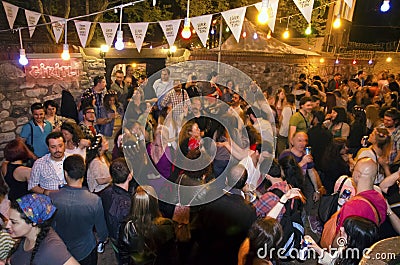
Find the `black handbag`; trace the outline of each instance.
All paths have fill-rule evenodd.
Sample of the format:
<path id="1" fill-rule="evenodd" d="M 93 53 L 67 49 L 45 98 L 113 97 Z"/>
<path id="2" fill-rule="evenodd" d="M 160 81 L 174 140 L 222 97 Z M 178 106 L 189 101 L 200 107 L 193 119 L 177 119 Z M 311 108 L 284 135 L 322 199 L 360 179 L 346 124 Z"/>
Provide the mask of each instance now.
<path id="1" fill-rule="evenodd" d="M 320 200 L 320 204 L 318 210 L 319 217 L 322 223 L 326 223 L 330 218 L 337 210 L 338 206 L 338 201 L 341 190 L 344 184 L 347 179 L 347 176 L 341 183 L 339 189 L 335 192 L 329 195 L 323 195 Z"/>

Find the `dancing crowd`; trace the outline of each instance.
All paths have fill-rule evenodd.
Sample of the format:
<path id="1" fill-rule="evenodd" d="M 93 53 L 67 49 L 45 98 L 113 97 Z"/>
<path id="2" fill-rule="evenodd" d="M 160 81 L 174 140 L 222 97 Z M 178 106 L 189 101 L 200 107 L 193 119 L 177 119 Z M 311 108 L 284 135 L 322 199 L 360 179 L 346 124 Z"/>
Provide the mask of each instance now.
<path id="1" fill-rule="evenodd" d="M 104 75 L 95 77 L 93 87 L 83 92 L 76 105 L 65 107 L 52 100 L 31 104 L 32 119 L 23 126 L 19 136 L 4 147 L 5 160 L 1 167 L 0 190 L 2 229 L 0 235 L 0 264 L 96 264 L 107 243 L 112 247 L 118 264 L 275 264 L 307 259 L 299 254 L 305 249 L 316 252 L 318 264 L 358 264 L 363 255 L 348 258 L 342 255 L 346 249 L 364 250 L 380 240 L 400 234 L 400 135 L 399 88 L 400 76 L 382 72 L 374 76 L 361 71 L 345 78 L 338 72 L 329 81 L 317 76 L 308 79 L 303 73 L 293 85 L 285 85 L 275 91 L 270 87 L 262 87 L 254 80 L 243 84 L 243 80 L 227 79 L 212 70 L 203 82 L 193 72 L 184 80 L 172 77 L 177 75 L 166 68 L 161 71 L 161 78 L 151 83 L 145 75 L 134 78 L 132 66 L 124 70 L 116 70 L 114 81 L 108 89 Z M 333 253 L 323 250 L 338 246 Z M 345 239 L 346 244 L 340 244 L 338 238 Z"/>

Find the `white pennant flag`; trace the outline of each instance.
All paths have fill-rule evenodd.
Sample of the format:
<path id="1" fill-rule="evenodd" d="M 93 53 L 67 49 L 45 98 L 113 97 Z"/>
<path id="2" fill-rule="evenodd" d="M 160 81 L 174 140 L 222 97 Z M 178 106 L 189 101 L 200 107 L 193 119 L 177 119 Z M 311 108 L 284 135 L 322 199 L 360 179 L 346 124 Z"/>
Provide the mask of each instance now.
<path id="1" fill-rule="evenodd" d="M 29 27 L 29 33 L 31 38 L 33 34 L 34 33 L 36 26 L 41 15 L 40 13 L 34 12 L 29 10 L 25 10 L 25 12 L 27 23 Z"/>
<path id="2" fill-rule="evenodd" d="M 87 21 L 74 21 L 82 47 L 86 48 L 86 44 L 91 25 L 91 22 Z"/>
<path id="3" fill-rule="evenodd" d="M 272 32 L 274 32 L 274 30 L 276 19 L 279 1 L 280 0 L 269 0 L 267 8 L 268 8 L 268 14 L 269 18 L 267 23 Z M 255 4 L 255 6 L 259 12 L 261 11 L 262 3 L 263 2 L 258 2 L 260 3 Z"/>
<path id="4" fill-rule="evenodd" d="M 345 3 L 351 8 L 352 8 L 353 2 L 353 0 L 344 0 Z"/>
<path id="5" fill-rule="evenodd" d="M 314 0 L 293 0 L 297 7 L 298 7 L 302 14 L 305 18 L 308 23 L 311 23 L 311 19 L 314 2 Z"/>
<path id="6" fill-rule="evenodd" d="M 53 32 L 55 37 L 56 43 L 58 43 L 61 35 L 64 28 L 64 23 L 65 19 L 63 18 L 51 16 L 49 16 L 52 23 Z"/>
<path id="7" fill-rule="evenodd" d="M 19 7 L 3 1 L 2 3 L 5 10 L 6 16 L 9 23 L 10 28 L 13 29 L 13 27 Z"/>
<path id="8" fill-rule="evenodd" d="M 206 43 L 208 38 L 210 26 L 211 25 L 212 15 L 206 15 L 202 16 L 194 17 L 190 18 L 192 24 L 194 28 L 204 47 L 206 47 Z"/>
<path id="9" fill-rule="evenodd" d="M 103 32 L 103 33 L 106 43 L 109 47 L 111 47 L 115 37 L 119 24 L 120 23 L 99 23 Z"/>
<path id="10" fill-rule="evenodd" d="M 147 30 L 149 23 L 128 23 L 129 26 L 134 40 L 138 51 L 140 53 L 144 39 L 146 35 Z"/>
<path id="11" fill-rule="evenodd" d="M 237 41 L 238 43 L 239 41 L 241 32 L 245 15 L 246 11 L 246 7 L 242 7 L 240 8 L 233 9 L 231 10 L 225 11 L 221 13 L 226 22 L 229 27 L 229 28 Z"/>
<path id="12" fill-rule="evenodd" d="M 173 46 L 174 43 L 178 32 L 181 20 L 180 19 L 178 20 L 160 21 L 159 23 L 162 29 L 170 47 Z"/>

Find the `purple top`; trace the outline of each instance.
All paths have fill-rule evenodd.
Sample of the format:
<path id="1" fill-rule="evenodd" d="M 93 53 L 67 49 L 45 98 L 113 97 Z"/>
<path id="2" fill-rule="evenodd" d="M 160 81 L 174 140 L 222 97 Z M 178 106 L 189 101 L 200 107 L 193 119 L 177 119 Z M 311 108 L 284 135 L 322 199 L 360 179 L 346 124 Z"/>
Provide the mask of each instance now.
<path id="1" fill-rule="evenodd" d="M 163 154 L 157 164 L 153 162 L 153 163 L 155 167 L 160 174 L 162 176 L 167 179 L 169 178 L 171 174 L 171 170 L 172 164 L 168 157 L 171 158 L 171 153 L 170 148 L 171 147 L 167 146 L 164 153 Z M 151 157 L 151 144 L 148 144 L 147 147 L 147 152 Z"/>

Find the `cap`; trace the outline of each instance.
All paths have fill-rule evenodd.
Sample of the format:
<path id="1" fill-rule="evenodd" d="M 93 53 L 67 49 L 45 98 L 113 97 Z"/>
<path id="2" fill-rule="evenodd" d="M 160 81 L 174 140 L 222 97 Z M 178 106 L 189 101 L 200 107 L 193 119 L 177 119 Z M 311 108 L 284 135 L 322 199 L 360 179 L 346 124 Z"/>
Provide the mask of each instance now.
<path id="1" fill-rule="evenodd" d="M 44 223 L 47 220 L 51 218 L 56 210 L 56 207 L 52 204 L 50 199 L 48 196 L 41 194 L 28 194 L 16 200 L 18 204 L 24 213 L 33 223 L 40 224 Z"/>

